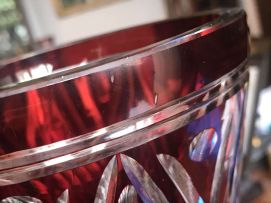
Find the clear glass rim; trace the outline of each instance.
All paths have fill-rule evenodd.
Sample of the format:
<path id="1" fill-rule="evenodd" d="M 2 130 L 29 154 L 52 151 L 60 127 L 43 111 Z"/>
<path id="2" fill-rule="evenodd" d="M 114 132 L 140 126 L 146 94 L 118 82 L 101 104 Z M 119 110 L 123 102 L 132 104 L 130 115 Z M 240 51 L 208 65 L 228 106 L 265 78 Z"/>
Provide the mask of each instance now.
<path id="1" fill-rule="evenodd" d="M 223 103 L 227 99 L 243 88 L 248 79 L 248 71 L 246 67 L 247 60 L 244 60 L 230 72 L 210 83 L 198 90 L 178 99 L 169 102 L 162 106 L 150 110 L 131 118 L 97 130 L 72 138 L 39 147 L 18 151 L 0 156 L 0 186 L 9 185 L 27 181 L 33 179 L 42 177 L 97 161 L 110 156 L 141 145 L 171 132 L 184 126 L 191 121 L 197 119 Z M 225 26 L 244 15 L 243 11 L 239 9 L 230 9 L 228 10 L 219 10 L 222 14 L 215 20 L 177 36 L 162 41 L 144 48 L 129 52 L 122 56 L 116 56 L 121 59 L 110 58 L 102 60 L 104 64 L 92 67 L 91 69 L 90 64 L 74 68 L 80 73 L 71 72 L 71 79 L 112 68 L 118 65 L 170 48 L 203 36 L 204 31 L 209 30 L 213 32 Z M 19 87 L 15 87 L 14 94 L 29 90 L 29 86 L 35 89 L 43 87 L 48 77 L 36 79 L 42 86 L 38 86 L 32 81 L 26 82 L 26 86 L 18 91 Z M 8 96 L 0 92 L 1 97 Z M 64 78 L 61 82 L 69 79 Z M 69 68 L 68 72 L 73 70 Z M 214 14 L 218 14 L 216 10 Z"/>
<path id="2" fill-rule="evenodd" d="M 243 10 L 239 8 L 230 8 L 226 9 L 217 9 L 209 11 L 200 12 L 196 14 L 190 16 L 191 17 L 215 14 L 219 16 L 218 17 L 202 25 L 182 33 L 144 47 L 106 57 L 101 59 L 90 61 L 83 65 L 74 65 L 62 68 L 58 70 L 54 71 L 50 74 L 41 77 L 18 83 L 11 83 L 0 87 L 0 98 L 1 98 L 21 93 L 31 90 L 40 88 L 75 79 L 84 76 L 108 70 L 113 69 L 120 66 L 124 64 L 128 64 L 136 60 L 180 45 L 204 36 L 212 33 L 226 26 L 238 18 L 242 17 L 245 14 Z M 15 61 L 33 57 L 42 53 L 47 52 L 51 50 L 47 50 L 39 53 L 34 53 L 30 54 L 26 57 L 16 59 Z M 187 15 L 185 18 L 190 18 Z M 5 69 L 5 66 L 1 67 Z M 10 62 L 12 63 L 16 61 Z"/>
<path id="3" fill-rule="evenodd" d="M 184 126 L 191 121 L 201 117 L 216 107 L 222 104 L 225 100 L 233 95 L 243 88 L 248 80 L 247 60 L 244 60 L 239 66 L 227 74 L 205 86 L 199 90 L 191 93 L 188 95 L 170 102 L 158 108 L 146 112 L 135 117 L 100 129 L 95 131 L 72 138 L 35 148 L 18 151 L 0 156 L 0 186 L 9 185 L 27 181 L 33 179 L 42 177 L 91 163 L 141 145 L 160 137 Z M 163 127 L 167 124 L 167 128 Z"/>

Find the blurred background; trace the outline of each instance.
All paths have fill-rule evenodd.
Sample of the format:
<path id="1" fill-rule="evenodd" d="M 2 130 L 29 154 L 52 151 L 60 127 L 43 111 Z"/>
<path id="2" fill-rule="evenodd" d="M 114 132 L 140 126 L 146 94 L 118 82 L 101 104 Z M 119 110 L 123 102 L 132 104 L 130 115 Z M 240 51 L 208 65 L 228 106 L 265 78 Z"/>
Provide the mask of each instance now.
<path id="1" fill-rule="evenodd" d="M 246 124 L 247 144 L 245 150 L 248 155 L 245 160 L 244 167 L 244 175 L 241 189 L 242 193 L 242 202 L 258 202 L 263 203 L 271 202 L 271 83 L 270 64 L 271 50 L 271 0 L 0 0 L 0 66 L 10 59 L 30 52 L 43 50 L 93 36 L 133 26 L 180 16 L 190 15 L 198 11 L 212 9 L 220 7 L 242 7 L 247 13 L 247 18 L 250 30 L 251 54 L 249 62 L 249 66 L 251 74 L 250 79 L 250 87 L 247 105 L 249 110 L 246 119 Z"/>

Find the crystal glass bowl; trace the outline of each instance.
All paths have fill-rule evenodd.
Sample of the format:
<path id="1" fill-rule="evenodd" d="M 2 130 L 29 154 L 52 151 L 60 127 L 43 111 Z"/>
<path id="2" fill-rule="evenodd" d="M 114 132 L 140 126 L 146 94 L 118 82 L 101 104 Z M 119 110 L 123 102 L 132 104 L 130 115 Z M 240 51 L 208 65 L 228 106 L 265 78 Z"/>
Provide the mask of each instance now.
<path id="1" fill-rule="evenodd" d="M 72 203 L 97 202 L 236 202 L 238 197 L 238 187 L 242 158 L 243 111 L 248 73 L 245 65 L 248 52 L 247 27 L 244 11 L 237 9 L 223 9 L 198 14 L 193 16 L 148 24 L 95 37 L 65 46 L 44 52 L 33 54 L 1 64 L 0 74 L 0 199 L 4 202 L 68 202 Z"/>

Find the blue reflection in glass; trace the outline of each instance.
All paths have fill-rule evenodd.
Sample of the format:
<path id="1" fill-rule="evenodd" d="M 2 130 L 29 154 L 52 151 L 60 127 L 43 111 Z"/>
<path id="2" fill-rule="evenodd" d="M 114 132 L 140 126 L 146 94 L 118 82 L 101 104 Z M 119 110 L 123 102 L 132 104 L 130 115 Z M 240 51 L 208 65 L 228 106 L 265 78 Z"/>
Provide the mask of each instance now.
<path id="1" fill-rule="evenodd" d="M 198 162 L 200 162 L 204 160 L 210 156 L 215 148 L 218 140 L 218 136 L 214 128 L 208 128 L 199 133 L 192 141 L 189 147 L 189 155 L 192 160 Z"/>
<path id="2" fill-rule="evenodd" d="M 204 203 L 203 199 L 200 197 L 198 199 L 198 203 Z"/>

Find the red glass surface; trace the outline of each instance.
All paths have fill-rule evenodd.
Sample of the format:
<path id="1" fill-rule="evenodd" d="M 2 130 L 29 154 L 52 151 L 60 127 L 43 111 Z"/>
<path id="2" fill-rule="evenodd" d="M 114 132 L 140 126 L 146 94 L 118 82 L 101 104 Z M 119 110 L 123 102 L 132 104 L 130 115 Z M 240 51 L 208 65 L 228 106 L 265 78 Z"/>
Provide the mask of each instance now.
<path id="1" fill-rule="evenodd" d="M 158 154 L 167 154 L 173 156 L 184 166 L 191 178 L 193 183 L 204 202 L 209 202 L 212 183 L 217 155 L 221 142 L 221 131 L 223 111 L 225 111 L 225 105 L 221 105 L 200 118 L 191 122 L 186 126 L 171 133 L 143 145 L 124 152 L 124 154 L 136 160 L 146 170 L 153 180 L 163 192 L 169 202 L 184 202 L 183 198 L 178 191 L 166 173 L 163 169 L 156 156 Z M 94 202 L 99 181 L 106 166 L 112 157 L 111 157 L 80 167 L 60 173 L 38 179 L 34 179 L 24 183 L 8 186 L 0 187 L 0 197 L 3 198 L 16 195 L 27 196 L 31 196 L 39 199 L 45 202 L 57 202 L 57 198 L 62 194 L 65 189 L 69 190 L 70 202 Z M 202 157 L 201 161 L 195 161 L 190 157 L 191 149 L 190 148 L 191 142 L 202 130 L 212 128 L 218 135 L 215 142 L 213 136 L 207 142 L 208 147 L 214 147 L 210 154 L 203 150 L 200 155 Z M 117 156 L 118 167 L 117 171 L 117 186 L 115 194 L 115 202 L 117 202 L 124 187 L 131 184 L 127 175 L 124 170 L 120 158 L 119 153 Z M 239 119 L 242 115 L 242 107 L 244 92 L 242 91 L 229 100 L 236 100 L 231 103 L 230 113 L 237 112 L 237 117 L 234 119 Z M 230 180 L 227 174 L 232 173 L 235 165 L 227 164 L 223 170 L 225 176 L 223 188 L 219 202 L 223 202 L 224 198 L 227 197 L 229 191 L 226 191 Z M 228 147 L 226 155 L 226 161 L 230 163 L 236 159 L 231 156 L 231 151 L 239 148 L 238 144 L 233 141 L 235 134 L 231 134 L 227 143 Z M 233 125 L 230 130 L 235 131 Z M 137 201 L 141 202 L 139 196 Z M 241 138 L 238 136 L 237 141 Z"/>
<path id="2" fill-rule="evenodd" d="M 200 119 L 193 122 L 188 126 L 178 130 L 163 137 L 157 139 L 144 145 L 127 151 L 125 154 L 137 160 L 151 176 L 160 188 L 165 194 L 169 202 L 183 202 L 181 195 L 178 192 L 176 188 L 163 169 L 156 158 L 156 154 L 164 153 L 169 154 L 177 158 L 189 172 L 191 177 L 192 177 L 195 185 L 202 196 L 205 200 L 209 199 L 215 164 L 216 156 L 215 152 L 212 154 L 202 162 L 194 162 L 189 157 L 189 146 L 190 142 L 197 134 L 199 132 L 208 127 L 214 127 L 220 130 L 221 126 L 221 116 L 223 107 L 219 107 Z M 9 196 L 18 195 L 33 196 L 45 202 L 56 202 L 57 198 L 61 195 L 64 190 L 68 188 L 71 202 L 94 202 L 95 197 L 98 184 L 102 175 L 103 171 L 111 157 L 101 161 L 61 173 L 20 184 L 0 188 L 0 195 L 1 199 Z M 122 167 L 118 156 L 119 167 L 118 172 L 118 185 L 116 193 L 116 200 L 117 200 L 121 192 L 126 185 L 131 184 Z M 194 125 L 202 124 L 195 128 Z M 218 143 L 215 147 L 218 148 Z"/>
<path id="3" fill-rule="evenodd" d="M 202 33 L 194 39 L 167 49 L 138 58 L 133 59 L 128 52 L 127 58 L 131 57 L 126 63 L 108 68 L 96 70 L 96 66 L 110 62 L 114 58 L 123 57 L 114 54 L 136 49 L 152 44 L 184 32 L 219 17 L 212 14 L 188 18 L 171 20 L 150 24 L 84 40 L 76 43 L 3 65 L 0 70 L 0 85 L 9 80 L 10 87 L 1 86 L 1 91 L 12 91 L 18 87 L 22 87 L 23 91 L 0 98 L 0 155 L 6 155 L 10 153 L 41 146 L 76 137 L 128 119 L 139 117 L 143 114 L 196 91 L 231 71 L 244 61 L 247 56 L 247 27 L 244 14 L 240 15 L 237 19 L 230 21 L 214 32 L 210 29 Z M 185 202 L 155 155 L 162 154 L 168 154 L 180 162 L 189 174 L 194 185 L 203 201 L 209 202 L 216 161 L 221 139 L 222 114 L 225 109 L 225 103 L 206 109 L 202 116 L 196 120 L 192 120 L 186 126 L 142 145 L 126 150 L 122 153 L 134 159 L 143 167 L 165 196 L 169 202 Z M 68 188 L 70 202 L 94 202 L 97 189 L 103 173 L 112 156 L 85 165 L 48 176 L 37 178 L 21 183 L 0 187 L 0 200 L 12 196 L 29 196 L 37 198 L 45 202 L 56 202 L 58 197 Z M 41 81 L 49 81 L 56 76 L 50 74 L 41 78 L 34 78 L 42 72 L 49 73 L 51 69 L 57 71 L 72 65 L 79 66 L 84 64 L 84 69 L 95 69 L 93 73 L 59 83 L 46 85 L 40 88 L 26 88 Z M 124 170 L 120 154 L 116 153 L 116 157 L 118 165 L 116 192 L 109 191 L 108 195 L 113 194 L 112 201 L 117 202 L 125 186 L 132 183 Z M 202 130 L 212 129 L 204 142 L 209 143 L 202 153 L 207 153 L 206 158 L 191 155 L 191 142 Z M 232 176 L 226 175 L 234 172 L 236 151 L 240 148 L 236 141 L 232 141 L 236 147 L 228 151 L 234 150 L 229 162 L 225 169 L 225 177 L 220 194 L 228 195 Z M 242 118 L 243 90 L 236 95 L 230 95 L 232 100 L 239 100 L 232 105 L 231 112 L 238 111 L 237 120 Z M 242 125 L 238 121 L 234 128 L 240 129 Z M 138 202 L 142 201 L 142 196 L 138 195 Z M 221 202 L 226 197 L 219 195 Z M 102 59 L 96 62 L 86 63 L 97 59 Z M 218 133 L 215 139 L 213 133 Z M 174 37 L 170 41 L 174 43 Z M 17 82 L 23 82 L 13 86 Z M 6 172 L 2 170 L 0 174 Z"/>
<path id="4" fill-rule="evenodd" d="M 142 113 L 150 109 L 186 95 L 217 79 L 241 63 L 247 57 L 247 28 L 243 17 L 236 22 L 215 32 L 170 49 L 140 59 L 113 69 L 96 73 L 70 81 L 68 81 L 0 99 L 0 105 L 1 111 L 0 120 L 2 128 L 0 132 L 1 140 L 1 154 L 3 154 L 47 144 L 86 133 Z M 210 17 L 199 17 L 192 20 L 176 20 L 148 25 L 99 37 L 82 42 L 9 64 L 0 69 L 0 75 L 4 78 L 7 74 L 15 78 L 15 74 L 22 70 L 31 73 L 31 68 L 50 63 L 54 69 L 86 61 L 98 56 L 87 56 L 98 47 L 104 54 L 98 57 L 143 46 L 177 34 L 208 21 Z M 158 100 L 154 101 L 158 94 Z M 114 44 L 119 42 L 124 44 Z M 117 49 L 111 51 L 108 49 Z"/>

